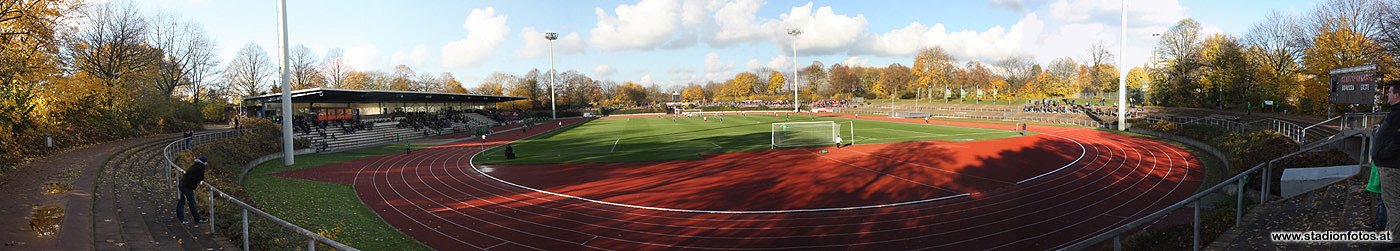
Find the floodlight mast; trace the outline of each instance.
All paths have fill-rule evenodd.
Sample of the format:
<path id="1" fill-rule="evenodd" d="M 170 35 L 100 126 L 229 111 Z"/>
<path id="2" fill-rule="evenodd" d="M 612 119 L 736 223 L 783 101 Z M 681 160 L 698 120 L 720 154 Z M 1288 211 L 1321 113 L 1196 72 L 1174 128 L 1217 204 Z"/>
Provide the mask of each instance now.
<path id="1" fill-rule="evenodd" d="M 801 29 L 795 28 L 789 28 L 786 33 L 793 37 L 792 41 L 793 57 L 793 66 L 794 72 L 792 76 L 793 82 L 793 100 L 794 112 L 800 112 L 799 109 L 800 107 L 798 97 L 798 76 L 799 72 L 798 68 L 797 51 L 796 45 L 797 39 L 803 32 Z"/>
<path id="2" fill-rule="evenodd" d="M 557 78 L 555 70 L 553 50 L 553 41 L 557 39 L 558 37 L 557 33 L 553 32 L 546 32 L 545 38 L 551 42 L 549 42 L 550 48 L 550 60 L 551 68 L 550 75 L 550 89 L 551 109 L 551 113 L 552 119 L 557 120 L 557 113 L 555 91 L 555 82 Z"/>

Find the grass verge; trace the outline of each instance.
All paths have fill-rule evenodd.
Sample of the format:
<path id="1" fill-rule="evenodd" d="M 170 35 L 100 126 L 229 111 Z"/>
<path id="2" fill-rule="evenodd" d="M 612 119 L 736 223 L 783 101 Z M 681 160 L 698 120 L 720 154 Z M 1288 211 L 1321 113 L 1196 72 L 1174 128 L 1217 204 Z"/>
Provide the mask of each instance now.
<path id="1" fill-rule="evenodd" d="M 402 145 L 390 144 L 385 146 L 328 154 L 312 154 L 297 156 L 297 164 L 290 167 L 282 167 L 280 159 L 269 161 L 254 168 L 243 184 L 248 193 L 264 210 L 285 220 L 309 230 L 317 232 L 348 245 L 364 250 L 430 250 L 429 248 L 390 226 L 360 201 L 351 185 L 277 177 L 272 173 L 315 167 L 403 151 Z"/>

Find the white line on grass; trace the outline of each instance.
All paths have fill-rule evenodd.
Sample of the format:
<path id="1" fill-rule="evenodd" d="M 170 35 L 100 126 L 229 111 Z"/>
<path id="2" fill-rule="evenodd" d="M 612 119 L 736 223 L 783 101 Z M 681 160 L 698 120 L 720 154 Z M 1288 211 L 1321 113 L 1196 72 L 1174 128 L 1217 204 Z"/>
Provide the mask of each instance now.
<path id="1" fill-rule="evenodd" d="M 615 151 L 616 148 L 618 144 L 619 141 L 620 143 L 620 139 L 621 138 L 617 139 L 612 147 L 613 148 L 609 151 L 611 152 Z"/>

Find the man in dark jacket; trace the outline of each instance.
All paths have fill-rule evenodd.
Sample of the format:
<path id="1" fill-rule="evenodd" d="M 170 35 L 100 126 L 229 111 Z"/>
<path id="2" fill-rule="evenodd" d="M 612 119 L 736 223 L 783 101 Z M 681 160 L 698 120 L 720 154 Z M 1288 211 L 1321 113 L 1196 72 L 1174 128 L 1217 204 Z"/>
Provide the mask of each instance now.
<path id="1" fill-rule="evenodd" d="M 202 218 L 198 212 L 196 201 L 194 197 L 194 191 L 200 183 L 204 180 L 207 162 L 206 156 L 199 156 L 181 178 L 178 186 L 179 194 L 179 199 L 176 206 L 177 212 L 177 219 L 183 224 L 189 223 L 184 217 L 184 208 L 187 202 L 192 215 L 196 222 L 205 223 L 207 219 Z"/>
<path id="2" fill-rule="evenodd" d="M 1386 83 L 1384 90 L 1385 100 L 1390 107 L 1390 111 L 1373 134 L 1371 149 L 1373 163 L 1377 166 L 1380 172 L 1382 196 L 1387 209 L 1387 230 L 1400 234 L 1400 168 L 1400 146 L 1400 97 L 1400 80 L 1393 80 Z"/>

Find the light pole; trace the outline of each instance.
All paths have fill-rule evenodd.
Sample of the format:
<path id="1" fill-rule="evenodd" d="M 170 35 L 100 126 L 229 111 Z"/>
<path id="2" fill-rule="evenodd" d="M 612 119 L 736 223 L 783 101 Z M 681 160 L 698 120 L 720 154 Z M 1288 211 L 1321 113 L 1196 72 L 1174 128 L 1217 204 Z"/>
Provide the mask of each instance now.
<path id="1" fill-rule="evenodd" d="M 557 120 L 557 115 L 555 91 L 555 82 L 557 78 L 555 70 L 554 62 L 553 47 L 553 41 L 557 39 L 558 37 L 557 33 L 552 32 L 548 32 L 545 36 L 546 39 L 549 40 L 550 52 L 550 62 L 551 66 L 550 77 L 551 113 L 553 120 Z"/>
<path id="2" fill-rule="evenodd" d="M 278 0 L 279 24 L 279 57 L 281 76 L 281 90 L 282 138 L 284 166 L 291 166 L 295 164 L 292 139 L 293 135 L 292 130 L 292 108 L 290 84 L 289 85 L 290 74 L 288 66 L 287 32 L 285 0 Z"/>
<path id="3" fill-rule="evenodd" d="M 798 91 L 798 74 L 797 51 L 796 44 L 798 36 L 802 35 L 802 30 L 795 28 L 789 28 L 786 33 L 793 37 L 792 43 L 793 55 L 793 67 L 794 71 L 793 78 L 793 88 L 794 100 L 793 104 L 794 108 L 794 112 L 799 112 Z"/>
<path id="4" fill-rule="evenodd" d="M 1120 73 L 1118 89 L 1118 99 L 1117 128 L 1119 131 L 1123 131 L 1127 130 L 1126 122 L 1126 71 L 1119 69 Z M 1120 12 L 1121 12 L 1120 43 L 1118 58 L 1118 65 L 1123 66 L 1124 50 L 1126 45 L 1127 25 L 1126 0 L 1122 0 Z"/>

